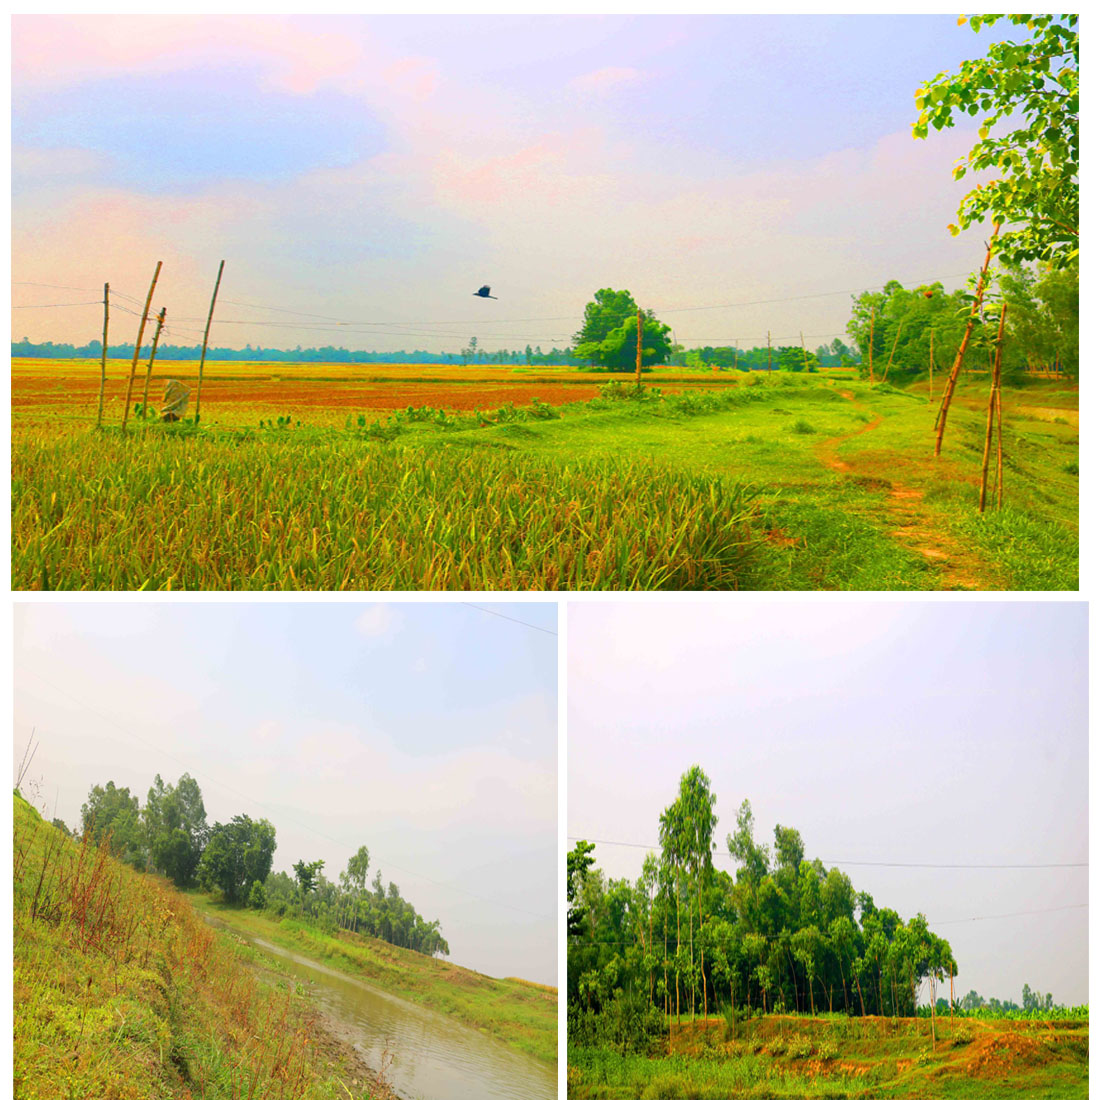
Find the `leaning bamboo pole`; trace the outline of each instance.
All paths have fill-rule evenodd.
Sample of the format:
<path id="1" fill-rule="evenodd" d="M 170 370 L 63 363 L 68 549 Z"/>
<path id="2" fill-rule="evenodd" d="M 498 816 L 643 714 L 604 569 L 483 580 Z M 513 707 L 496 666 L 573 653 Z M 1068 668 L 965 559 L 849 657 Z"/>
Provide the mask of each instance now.
<path id="1" fill-rule="evenodd" d="M 903 325 L 899 322 L 895 337 L 887 364 L 882 377 L 882 382 L 885 382 L 893 358 Z"/>
<path id="2" fill-rule="evenodd" d="M 162 267 L 162 262 L 158 260 L 141 317 L 137 339 L 135 345 L 126 394 L 122 427 L 124 431 L 127 423 L 130 402 L 138 358 L 141 350 L 141 344 L 155 287 Z"/>
<path id="3" fill-rule="evenodd" d="M 148 396 L 152 370 L 162 329 L 164 324 L 166 313 L 166 308 L 162 308 L 158 318 L 152 345 L 150 358 L 147 367 L 144 386 L 142 406 L 142 416 L 144 420 L 148 415 Z"/>
<path id="4" fill-rule="evenodd" d="M 936 437 L 934 453 L 936 457 L 940 455 L 948 412 L 961 366 L 973 329 L 976 315 L 980 311 L 986 276 L 993 249 L 993 243 L 999 232 L 1001 222 L 996 222 L 990 242 L 987 246 L 987 254 L 978 280 L 975 298 L 963 337 L 951 371 L 947 380 L 941 405 L 937 418 Z"/>
<path id="5" fill-rule="evenodd" d="M 106 366 L 108 351 L 109 290 L 109 283 L 104 283 L 104 320 L 101 365 L 101 378 L 96 425 L 97 429 L 102 426 L 102 422 L 106 376 Z"/>
<path id="6" fill-rule="evenodd" d="M 987 412 L 987 420 L 983 458 L 979 511 L 984 513 L 986 503 L 989 463 L 991 448 L 994 416 L 996 401 L 1000 386 L 1003 337 L 1007 303 L 1002 303 L 995 355 L 992 372 L 990 394 Z"/>
<path id="7" fill-rule="evenodd" d="M 199 367 L 195 406 L 195 424 L 199 424 L 201 393 L 204 366 L 208 344 L 209 333 L 216 301 L 225 264 L 224 259 L 220 262 L 205 329 Z"/>

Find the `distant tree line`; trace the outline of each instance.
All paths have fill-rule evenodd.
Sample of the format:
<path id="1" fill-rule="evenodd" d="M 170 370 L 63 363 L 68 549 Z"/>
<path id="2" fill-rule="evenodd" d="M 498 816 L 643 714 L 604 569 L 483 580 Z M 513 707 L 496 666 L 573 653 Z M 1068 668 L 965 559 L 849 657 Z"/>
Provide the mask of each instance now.
<path id="1" fill-rule="evenodd" d="M 392 363 L 423 364 L 575 365 L 577 361 L 569 349 L 552 348 L 544 352 L 541 346 L 526 346 L 523 351 L 507 350 L 490 351 L 480 347 L 474 336 L 467 345 L 456 352 L 401 351 L 362 351 L 330 346 L 310 348 L 279 349 L 248 345 L 243 349 L 208 347 L 206 359 L 243 362 Z M 26 337 L 10 345 L 12 358 L 97 359 L 102 358 L 102 342 L 94 339 L 83 345 L 48 341 L 34 344 Z M 197 361 L 201 354 L 201 345 L 186 345 L 158 344 L 157 359 L 168 361 Z M 108 344 L 108 358 L 133 360 L 134 343 Z M 143 344 L 141 357 L 147 359 L 151 351 L 151 344 Z"/>
<path id="2" fill-rule="evenodd" d="M 646 855 L 639 880 L 609 879 L 593 864 L 592 845 L 580 841 L 567 858 L 568 936 L 568 1001 L 572 1039 L 598 1041 L 610 1035 L 645 1046 L 672 1016 L 704 1016 L 727 1008 L 735 1012 L 843 1012 L 855 1015 L 914 1016 L 923 982 L 935 998 L 936 984 L 958 973 L 949 943 L 932 933 L 923 914 L 904 921 L 895 910 L 878 907 L 869 893 L 857 892 L 846 874 L 807 858 L 797 829 L 776 826 L 774 850 L 754 839 L 751 803 L 742 802 L 735 832 L 725 838 L 729 854 L 738 865 L 735 878 L 712 864 L 715 795 L 704 772 L 695 766 L 681 777 L 678 796 L 659 817 L 660 853 Z"/>
<path id="3" fill-rule="evenodd" d="M 200 787 L 186 772 L 173 787 L 157 775 L 143 807 L 127 787 L 116 787 L 113 782 L 93 786 L 81 811 L 81 831 L 96 845 L 107 845 L 115 856 L 142 872 L 165 874 L 180 890 L 196 886 L 221 896 L 228 904 L 266 910 L 276 917 L 292 916 L 331 930 L 339 927 L 429 955 L 450 953 L 437 921 L 426 922 L 401 895 L 395 882 L 384 888 L 379 871 L 369 889 L 365 886 L 370 853 L 362 845 L 336 883 L 328 882 L 321 872 L 323 861 L 294 864 L 295 877 L 271 871 L 276 844 L 276 828 L 267 820 L 238 815 L 225 824 L 208 825 Z M 53 823 L 69 833 L 63 821 Z"/>
<path id="4" fill-rule="evenodd" d="M 997 339 L 1001 303 L 1007 304 L 1005 337 L 1001 371 L 1010 376 L 1033 371 L 1057 370 L 1075 379 L 1078 375 L 1079 274 L 1076 260 L 1066 268 L 1042 273 L 1031 267 L 1004 266 L 995 274 L 964 358 L 963 369 L 986 370 L 991 366 Z M 893 279 L 880 290 L 855 296 L 848 331 L 860 350 L 859 359 L 864 375 L 872 368 L 877 381 L 888 370 L 893 378 L 927 374 L 931 347 L 938 372 L 952 366 L 974 299 L 972 290 L 960 289 L 948 295 L 939 282 L 909 290 Z"/>

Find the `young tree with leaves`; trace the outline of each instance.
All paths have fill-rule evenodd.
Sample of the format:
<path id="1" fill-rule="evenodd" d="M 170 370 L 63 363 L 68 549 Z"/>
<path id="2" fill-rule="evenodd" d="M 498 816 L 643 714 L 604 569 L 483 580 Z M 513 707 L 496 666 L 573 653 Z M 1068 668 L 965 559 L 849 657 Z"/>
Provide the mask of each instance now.
<path id="1" fill-rule="evenodd" d="M 978 141 L 953 171 L 957 180 L 972 172 L 995 171 L 999 177 L 977 185 L 963 197 L 958 213 L 958 224 L 949 227 L 952 234 L 988 217 L 1009 227 L 997 240 L 996 255 L 1012 264 L 1037 260 L 1061 269 L 1078 256 L 1079 164 L 1079 40 L 1076 15 L 976 15 L 959 17 L 960 26 L 967 22 L 975 33 L 1006 18 L 1016 29 L 1012 39 L 993 44 L 984 58 L 962 62 L 958 74 L 942 72 L 919 87 L 914 98 L 920 115 L 913 127 L 914 138 L 927 138 L 929 125 L 937 130 L 953 126 L 956 115 L 983 116 Z M 1002 119 L 1018 125 L 995 136 L 992 131 Z"/>

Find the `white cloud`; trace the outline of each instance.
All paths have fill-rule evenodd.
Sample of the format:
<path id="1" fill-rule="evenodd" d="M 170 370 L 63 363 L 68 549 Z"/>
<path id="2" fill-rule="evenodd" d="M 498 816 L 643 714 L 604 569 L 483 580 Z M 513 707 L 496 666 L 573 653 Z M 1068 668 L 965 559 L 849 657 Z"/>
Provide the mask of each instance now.
<path id="1" fill-rule="evenodd" d="M 390 604 L 380 603 L 367 606 L 355 621 L 355 628 L 359 634 L 369 638 L 377 638 L 391 633 L 399 627 L 401 620 L 401 613 Z"/>
<path id="2" fill-rule="evenodd" d="M 586 93 L 602 94 L 624 85 L 636 83 L 643 78 L 643 73 L 634 67 L 606 67 L 578 76 L 569 82 L 571 87 L 578 91 Z"/>

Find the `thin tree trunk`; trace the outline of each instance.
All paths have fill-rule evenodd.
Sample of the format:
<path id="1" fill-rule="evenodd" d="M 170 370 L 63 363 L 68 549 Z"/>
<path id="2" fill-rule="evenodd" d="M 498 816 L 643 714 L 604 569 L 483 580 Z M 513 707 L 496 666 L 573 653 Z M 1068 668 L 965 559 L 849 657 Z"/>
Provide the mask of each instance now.
<path id="1" fill-rule="evenodd" d="M 770 375 L 772 368 L 771 343 L 770 334 L 770 329 L 768 332 L 768 371 Z"/>
<path id="2" fill-rule="evenodd" d="M 1003 505 L 1003 450 L 1002 427 L 1002 393 L 999 376 L 996 395 L 997 429 L 997 505 L 999 510 Z"/>
<path id="3" fill-rule="evenodd" d="M 933 402 L 933 380 L 934 358 L 933 347 L 934 349 L 934 330 L 930 328 L 929 370 L 929 402 Z"/>
<path id="4" fill-rule="evenodd" d="M 135 345 L 126 394 L 122 426 L 125 431 L 127 422 L 134 378 L 136 371 L 137 360 L 140 354 L 142 340 L 154 291 L 162 266 L 162 261 L 158 261 L 154 273 L 140 321 L 137 339 Z"/>
<path id="5" fill-rule="evenodd" d="M 637 309 L 637 336 L 636 359 L 636 386 L 639 390 L 641 386 L 642 356 L 643 324 L 642 309 Z"/>
<path id="6" fill-rule="evenodd" d="M 960 369 L 974 326 L 975 318 L 980 310 L 987 272 L 993 249 L 993 241 L 999 233 L 1000 222 L 995 225 L 991 240 L 987 247 L 987 253 L 976 288 L 976 295 L 960 346 L 946 384 L 944 393 L 937 419 L 937 431 L 934 454 L 937 458 L 940 454 L 950 405 Z"/>

